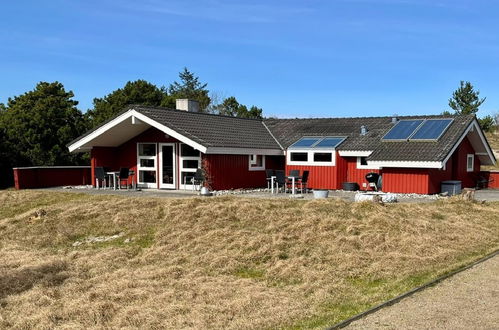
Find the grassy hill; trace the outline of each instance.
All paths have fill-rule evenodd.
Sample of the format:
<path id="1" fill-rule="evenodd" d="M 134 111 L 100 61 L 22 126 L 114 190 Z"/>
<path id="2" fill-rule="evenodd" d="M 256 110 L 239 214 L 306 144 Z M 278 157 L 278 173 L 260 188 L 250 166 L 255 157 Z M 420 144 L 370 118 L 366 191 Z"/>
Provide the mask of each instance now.
<path id="1" fill-rule="evenodd" d="M 492 133 L 486 133 L 486 136 L 489 143 L 491 147 L 496 153 L 496 156 L 498 152 L 499 154 L 499 129 L 495 128 L 497 129 Z M 482 166 L 482 170 L 499 170 L 499 163 L 495 165 L 497 166 Z"/>
<path id="2" fill-rule="evenodd" d="M 469 262 L 499 247 L 499 203 L 474 203 L 451 200 L 425 204 L 380 205 L 329 200 L 318 201 L 230 198 L 156 199 L 29 191 L 0 191 L 0 328 L 44 329 L 55 328 L 211 328 L 318 328 L 325 327 Z"/>

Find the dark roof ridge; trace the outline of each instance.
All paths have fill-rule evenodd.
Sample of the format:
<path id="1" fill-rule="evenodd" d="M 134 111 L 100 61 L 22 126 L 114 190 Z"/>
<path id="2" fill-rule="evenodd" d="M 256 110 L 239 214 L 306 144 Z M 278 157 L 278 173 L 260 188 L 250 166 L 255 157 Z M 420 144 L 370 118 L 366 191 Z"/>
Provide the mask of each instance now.
<path id="1" fill-rule="evenodd" d="M 219 117 L 226 118 L 242 119 L 243 120 L 262 121 L 262 119 L 254 118 L 248 118 L 232 116 L 216 114 L 203 112 L 194 112 L 183 110 L 176 109 L 172 109 L 167 107 L 155 106 L 151 106 L 136 104 L 131 104 L 126 107 L 126 109 L 142 108 L 149 109 L 163 110 L 175 112 L 185 113 L 197 115 L 203 115 Z"/>
<path id="2" fill-rule="evenodd" d="M 352 117 L 313 117 L 307 118 L 309 117 L 283 118 L 264 118 L 265 121 L 270 120 L 323 120 L 327 119 L 331 120 L 342 119 L 384 119 L 382 118 L 390 119 L 394 117 L 399 119 L 404 118 L 426 118 L 435 117 L 442 118 L 465 117 L 475 117 L 475 114 L 454 114 L 446 115 L 441 114 L 437 115 L 417 115 L 393 116 L 395 115 L 389 116 L 374 116 Z"/>

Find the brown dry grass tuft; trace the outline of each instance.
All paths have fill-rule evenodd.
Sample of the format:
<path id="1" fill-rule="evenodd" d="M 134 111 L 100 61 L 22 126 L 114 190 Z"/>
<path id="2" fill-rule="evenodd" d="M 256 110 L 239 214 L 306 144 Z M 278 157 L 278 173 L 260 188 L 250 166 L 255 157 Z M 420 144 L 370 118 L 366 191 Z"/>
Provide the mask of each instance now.
<path id="1" fill-rule="evenodd" d="M 401 204 L 385 206 L 365 203 L 354 204 L 338 200 L 307 201 L 231 198 L 153 199 L 30 191 L 5 191 L 0 193 L 0 328 L 139 328 L 317 328 L 329 325 L 496 249 L 499 245 L 499 203 L 464 203 L 456 199 L 428 204 Z M 72 247 L 73 243 L 86 237 L 114 235 L 123 232 L 124 236 L 111 241 Z"/>

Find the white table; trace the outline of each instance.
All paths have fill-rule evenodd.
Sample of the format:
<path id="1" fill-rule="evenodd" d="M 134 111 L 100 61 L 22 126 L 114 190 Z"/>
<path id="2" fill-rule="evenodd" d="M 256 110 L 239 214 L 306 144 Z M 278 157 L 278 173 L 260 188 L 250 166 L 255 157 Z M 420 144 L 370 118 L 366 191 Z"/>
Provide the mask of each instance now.
<path id="1" fill-rule="evenodd" d="M 295 190 L 295 181 L 297 177 L 293 176 L 288 176 L 287 179 L 291 179 L 292 181 L 292 195 L 295 195 L 296 191 Z"/>
<path id="2" fill-rule="evenodd" d="M 117 176 L 119 176 L 119 171 L 109 171 L 111 172 L 106 172 L 106 174 L 108 177 L 112 177 L 113 183 L 113 190 L 116 190 L 117 186 L 116 181 Z"/>
<path id="3" fill-rule="evenodd" d="M 271 194 L 274 194 L 274 184 L 276 177 L 277 176 L 272 176 L 270 177 L 271 181 Z"/>

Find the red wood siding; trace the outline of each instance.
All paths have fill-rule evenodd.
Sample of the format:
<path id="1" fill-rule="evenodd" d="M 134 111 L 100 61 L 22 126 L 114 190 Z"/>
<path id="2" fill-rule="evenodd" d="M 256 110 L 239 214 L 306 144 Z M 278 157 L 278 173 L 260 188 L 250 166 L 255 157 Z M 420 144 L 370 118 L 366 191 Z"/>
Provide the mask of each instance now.
<path id="1" fill-rule="evenodd" d="M 286 165 L 286 175 L 292 170 L 300 170 L 300 174 L 307 169 L 309 172 L 308 186 L 313 189 L 341 189 L 341 186 L 347 176 L 347 163 L 344 158 L 340 157 L 336 151 L 336 166 L 323 166 L 301 165 Z"/>
<path id="2" fill-rule="evenodd" d="M 366 174 L 372 172 L 376 173 L 380 173 L 380 170 L 372 169 L 357 169 L 357 157 L 346 157 L 347 166 L 347 176 L 346 181 L 351 182 L 356 182 L 359 186 L 361 190 L 368 190 L 367 180 L 365 178 Z M 364 188 L 363 184 L 367 184 Z"/>
<path id="3" fill-rule="evenodd" d="M 77 185 L 87 185 L 91 184 L 91 171 L 90 167 L 58 167 L 41 167 L 19 168 L 14 168 L 14 180 L 16 189 L 27 189 L 40 188 L 64 186 Z"/>
<path id="4" fill-rule="evenodd" d="M 155 128 L 151 128 L 118 147 L 94 147 L 91 152 L 92 179 L 92 183 L 95 187 L 95 178 L 94 171 L 95 167 L 109 167 L 110 170 L 117 171 L 122 167 L 127 167 L 132 170 L 137 174 L 137 143 L 141 142 L 148 143 L 178 143 L 179 141 L 171 137 L 166 137 L 165 133 Z M 132 180 L 136 181 L 136 177 L 130 177 L 128 183 L 132 185 Z M 178 150 L 176 150 L 177 158 L 177 172 L 178 170 Z M 159 174 L 159 163 L 157 160 L 157 169 Z M 157 178 L 158 188 L 159 186 L 159 178 Z"/>
<path id="5" fill-rule="evenodd" d="M 208 171 L 212 181 L 211 185 L 213 190 L 221 190 L 243 188 L 258 188 L 267 186 L 266 176 L 264 170 L 258 171 L 248 171 L 249 161 L 249 155 L 229 155 L 209 154 L 203 156 Z M 266 156 L 265 163 L 267 169 L 283 169 L 284 156 Z"/>
<path id="6" fill-rule="evenodd" d="M 482 176 L 482 177 L 489 181 L 487 187 L 490 188 L 495 189 L 499 189 L 499 172 L 497 171 L 484 171 L 479 174 Z"/>
<path id="7" fill-rule="evenodd" d="M 457 168 L 453 170 L 453 180 L 458 180 L 462 181 L 462 187 L 467 187 L 474 188 L 480 171 L 480 162 L 479 158 L 475 154 L 474 163 L 474 172 L 467 172 L 467 154 L 474 154 L 474 150 L 471 144 L 467 138 L 465 138 L 460 145 L 456 150 L 453 156 L 450 161 L 454 160 L 454 166 L 457 162 Z M 455 158 L 453 159 L 453 157 L 457 157 L 457 161 Z"/>
<path id="8" fill-rule="evenodd" d="M 386 192 L 399 193 L 408 193 L 429 194 L 429 177 L 427 169 L 401 168 L 384 168 L 382 172 L 382 190 Z"/>

